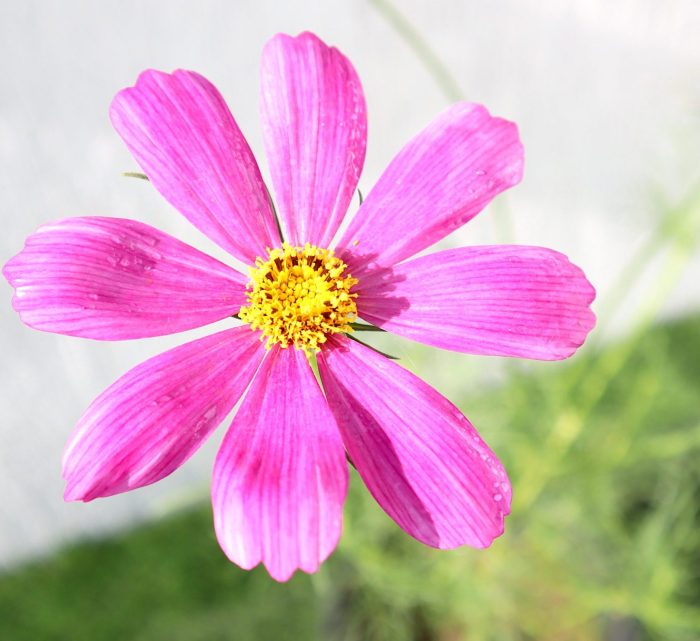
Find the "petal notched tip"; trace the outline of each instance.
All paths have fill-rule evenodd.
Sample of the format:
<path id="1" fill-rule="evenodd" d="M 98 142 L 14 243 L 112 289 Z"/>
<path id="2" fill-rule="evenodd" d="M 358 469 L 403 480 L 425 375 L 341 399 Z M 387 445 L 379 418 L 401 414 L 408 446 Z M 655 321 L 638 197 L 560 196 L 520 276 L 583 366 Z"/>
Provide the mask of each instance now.
<path id="1" fill-rule="evenodd" d="M 597 294 L 596 290 L 590 282 L 581 268 L 569 261 L 565 254 L 560 255 L 569 267 L 568 282 L 572 295 L 572 300 L 577 301 L 580 308 L 575 328 L 561 338 L 562 345 L 559 357 L 550 360 L 563 360 L 573 356 L 586 340 L 590 332 L 595 328 L 597 321 L 597 316 L 591 308 Z"/>
<path id="2" fill-rule="evenodd" d="M 217 540 L 222 551 L 228 560 L 247 572 L 262 566 L 272 579 L 279 583 L 288 583 L 298 572 L 310 575 L 316 574 L 333 550 L 311 565 L 305 565 L 301 564 L 297 567 L 279 567 L 262 559 L 258 558 L 251 560 L 241 556 L 231 548 L 231 544 L 225 541 L 224 537 L 217 532 Z M 337 540 L 333 548 L 337 547 Z"/>
<path id="3" fill-rule="evenodd" d="M 335 48 L 328 45 L 320 38 L 315 34 L 309 31 L 301 31 L 296 36 L 286 33 L 280 32 L 272 36 L 265 44 L 262 51 L 277 45 L 293 45 L 294 43 L 307 44 L 314 46 L 320 46 L 324 48 L 335 49 Z"/>
<path id="4" fill-rule="evenodd" d="M 445 115 L 449 114 L 453 118 L 467 118 L 471 117 L 477 119 L 482 123 L 481 128 L 485 131 L 490 130 L 485 139 L 494 142 L 502 138 L 504 141 L 508 141 L 509 155 L 507 164 L 509 171 L 500 182 L 504 183 L 503 190 L 512 187 L 520 183 L 524 175 L 525 153 L 517 123 L 506 118 L 494 116 L 486 106 L 482 104 L 463 101 L 453 104 L 444 111 Z M 488 178 L 486 173 L 481 174 L 477 168 L 476 175 L 483 175 Z M 483 144 L 484 140 L 478 143 Z"/>

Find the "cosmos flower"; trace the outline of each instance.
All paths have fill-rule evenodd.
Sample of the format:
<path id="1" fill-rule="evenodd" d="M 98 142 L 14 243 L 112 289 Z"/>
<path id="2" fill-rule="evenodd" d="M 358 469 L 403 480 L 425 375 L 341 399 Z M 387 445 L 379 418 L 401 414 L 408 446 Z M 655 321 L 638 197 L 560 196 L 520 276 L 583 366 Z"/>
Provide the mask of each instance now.
<path id="1" fill-rule="evenodd" d="M 313 573 L 338 544 L 348 480 L 347 455 L 379 504 L 408 534 L 433 547 L 487 546 L 502 533 L 511 498 L 510 484 L 500 463 L 462 413 L 438 392 L 404 368 L 354 339 L 360 321 L 432 346 L 474 354 L 561 360 L 573 354 L 595 323 L 589 307 L 595 292 L 582 273 L 561 254 L 535 246 L 482 246 L 448 250 L 411 258 L 474 217 L 499 193 L 521 181 L 523 153 L 516 126 L 475 104 L 459 103 L 444 111 L 397 154 L 341 235 L 337 233 L 355 192 L 365 156 L 366 108 L 360 81 L 348 59 L 310 33 L 295 38 L 278 34 L 263 48 L 261 78 L 261 114 L 266 154 L 280 218 L 280 226 L 255 158 L 219 92 L 202 75 L 182 70 L 170 74 L 149 70 L 116 96 L 110 108 L 111 121 L 156 189 L 205 235 L 252 268 L 249 276 L 140 221 L 84 216 L 46 224 L 29 237 L 23 250 L 5 265 L 3 273 L 16 290 L 12 305 L 27 325 L 45 331 L 102 340 L 120 340 L 165 335 L 229 318 L 232 327 L 172 349 L 137 366 L 104 391 L 86 410 L 66 447 L 63 460 L 66 500 L 93 500 L 154 483 L 184 464 L 241 400 L 214 463 L 212 495 L 216 535 L 227 557 L 245 569 L 263 563 L 273 578 L 284 582 L 298 569 Z M 316 354 L 320 386 L 307 355 Z"/>

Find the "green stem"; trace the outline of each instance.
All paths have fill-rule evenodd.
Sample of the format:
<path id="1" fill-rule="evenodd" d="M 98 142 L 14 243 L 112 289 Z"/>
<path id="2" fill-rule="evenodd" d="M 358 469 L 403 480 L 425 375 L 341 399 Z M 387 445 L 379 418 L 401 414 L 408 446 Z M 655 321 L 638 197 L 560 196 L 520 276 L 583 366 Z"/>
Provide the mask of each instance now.
<path id="1" fill-rule="evenodd" d="M 466 97 L 457 80 L 437 54 L 419 32 L 401 12 L 388 0 L 369 0 L 373 5 L 414 52 L 417 57 L 423 64 L 436 83 L 448 102 L 466 101 Z M 510 242 L 513 237 L 513 226 L 508 206 L 502 194 L 497 206 L 493 212 L 492 219 L 495 226 L 496 236 L 500 243 Z"/>
<path id="2" fill-rule="evenodd" d="M 700 188 L 696 187 L 679 205 L 668 210 L 667 214 L 663 216 L 647 240 L 633 255 L 620 272 L 605 298 L 598 307 L 598 314 L 608 325 L 631 290 L 630 283 L 637 279 L 655 256 L 671 241 L 682 234 L 681 228 L 684 224 L 693 226 L 692 212 L 700 209 Z"/>
<path id="3" fill-rule="evenodd" d="M 354 341 L 383 356 L 392 360 L 399 360 L 399 357 L 391 355 L 380 350 L 358 339 L 350 334 L 346 334 L 347 338 Z"/>
<path id="4" fill-rule="evenodd" d="M 284 242 L 284 236 L 278 214 L 270 191 L 266 184 L 264 184 L 267 195 L 273 214 L 279 235 L 282 242 Z"/>
<path id="5" fill-rule="evenodd" d="M 414 51 L 417 56 L 425 65 L 447 99 L 451 102 L 466 100 L 461 90 L 457 81 L 420 33 L 394 5 L 387 0 L 369 0 L 373 5 L 394 28 L 397 32 Z"/>
<path id="6" fill-rule="evenodd" d="M 386 332 L 386 330 L 380 328 L 373 325 L 362 323 L 350 323 L 350 327 L 355 331 L 381 332 Z"/>

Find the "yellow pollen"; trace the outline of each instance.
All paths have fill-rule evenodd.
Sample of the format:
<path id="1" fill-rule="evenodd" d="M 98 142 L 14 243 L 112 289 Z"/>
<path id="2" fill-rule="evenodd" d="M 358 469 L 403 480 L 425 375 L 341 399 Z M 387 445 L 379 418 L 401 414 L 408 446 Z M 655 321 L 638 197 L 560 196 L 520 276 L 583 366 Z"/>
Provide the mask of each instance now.
<path id="1" fill-rule="evenodd" d="M 333 254 L 332 250 L 318 248 L 307 243 L 303 248 L 283 243 L 282 248 L 270 249 L 268 259 L 256 258 L 256 267 L 251 268 L 251 280 L 248 285 L 247 299 L 249 304 L 240 309 L 239 317 L 253 329 L 260 330 L 267 341 L 266 347 L 270 349 L 276 343 L 286 348 L 293 344 L 296 348 L 317 352 L 330 334 L 352 331 L 351 323 L 357 319 L 356 294 L 350 291 L 359 281 L 345 272 L 347 265 Z"/>

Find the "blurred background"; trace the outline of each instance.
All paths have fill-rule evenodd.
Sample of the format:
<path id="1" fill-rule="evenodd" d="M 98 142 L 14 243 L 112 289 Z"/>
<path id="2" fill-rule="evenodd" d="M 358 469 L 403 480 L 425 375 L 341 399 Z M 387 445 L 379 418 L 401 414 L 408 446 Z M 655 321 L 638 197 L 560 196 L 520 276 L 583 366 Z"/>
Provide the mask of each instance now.
<path id="1" fill-rule="evenodd" d="M 10 308 L 11 289 L 3 280 L 0 318 L 0 639 L 11 641 L 190 640 L 468 641 L 472 640 L 700 640 L 700 254 L 700 4 L 692 0 L 554 0 L 340 1 L 313 2 L 237 1 L 0 1 L 0 218 L 0 263 L 19 251 L 26 236 L 43 222 L 69 216 L 99 215 L 131 217 L 154 225 L 226 261 L 227 257 L 176 213 L 148 183 L 120 175 L 138 169 L 107 120 L 112 96 L 146 68 L 198 70 L 220 88 L 267 176 L 258 121 L 258 61 L 262 46 L 273 33 L 311 30 L 351 58 L 363 82 L 369 111 L 369 145 L 360 189 L 366 194 L 398 149 L 451 102 L 466 98 L 518 123 L 526 151 L 526 179 L 441 245 L 508 243 L 545 245 L 566 253 L 596 285 L 599 324 L 579 354 L 564 363 L 537 363 L 452 354 L 381 335 L 375 342 L 437 388 L 464 411 L 505 464 L 514 486 L 514 503 L 504 534 L 490 549 L 441 552 L 423 547 L 398 530 L 353 475 L 340 547 L 318 573 L 277 585 L 260 569 L 246 574 L 226 561 L 214 538 L 207 496 L 211 466 L 223 430 L 182 469 L 155 486 L 89 504 L 63 503 L 60 461 L 63 444 L 81 413 L 99 392 L 139 361 L 210 330 L 117 345 L 44 334 L 25 328 Z"/>

